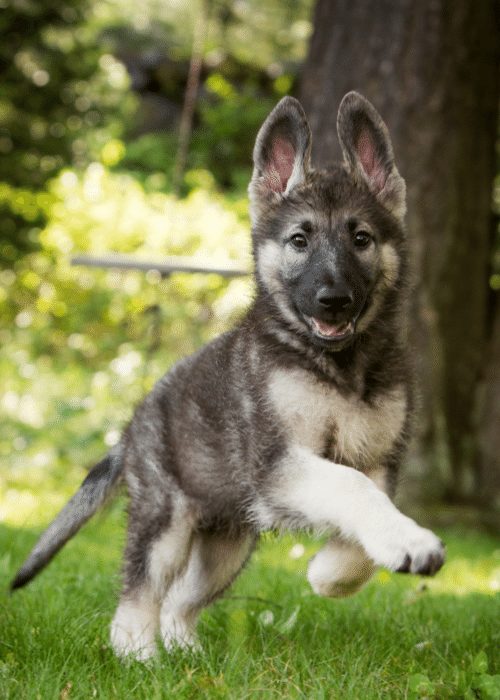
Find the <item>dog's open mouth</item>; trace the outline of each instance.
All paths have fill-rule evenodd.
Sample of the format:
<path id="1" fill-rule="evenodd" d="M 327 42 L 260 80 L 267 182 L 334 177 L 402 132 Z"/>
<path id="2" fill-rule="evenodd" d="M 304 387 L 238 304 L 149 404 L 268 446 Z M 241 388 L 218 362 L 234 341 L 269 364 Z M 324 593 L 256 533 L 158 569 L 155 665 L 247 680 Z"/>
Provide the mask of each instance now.
<path id="1" fill-rule="evenodd" d="M 313 333 L 318 337 L 325 340 L 338 341 L 343 340 L 351 336 L 354 331 L 354 321 L 346 321 L 336 324 L 331 324 L 313 317 L 309 317 L 309 322 Z"/>

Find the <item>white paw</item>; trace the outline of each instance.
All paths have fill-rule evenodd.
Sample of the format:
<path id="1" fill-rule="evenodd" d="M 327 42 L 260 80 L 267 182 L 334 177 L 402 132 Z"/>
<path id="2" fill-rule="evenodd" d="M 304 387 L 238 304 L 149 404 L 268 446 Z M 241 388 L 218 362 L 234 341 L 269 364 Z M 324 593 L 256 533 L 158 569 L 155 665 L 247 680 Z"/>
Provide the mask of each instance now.
<path id="1" fill-rule="evenodd" d="M 144 662 L 156 655 L 155 632 L 155 622 L 148 613 L 132 603 L 124 602 L 119 605 L 111 625 L 110 637 L 112 646 L 116 655 L 122 658 L 129 658 Z"/>
<path id="2" fill-rule="evenodd" d="M 178 649 L 197 651 L 201 649 L 195 630 L 195 623 L 179 614 L 170 613 L 166 614 L 162 611 L 160 622 L 161 632 L 161 636 L 166 650 L 171 651 Z"/>
<path id="3" fill-rule="evenodd" d="M 387 524 L 363 532 L 360 541 L 367 553 L 377 565 L 383 566 L 393 571 L 425 575 L 434 575 L 442 566 L 445 560 L 445 548 L 440 539 L 432 532 L 417 525 L 414 521 L 398 512 L 398 518 L 391 518 Z"/>
<path id="4" fill-rule="evenodd" d="M 308 567 L 307 578 L 314 592 L 319 595 L 327 597 L 345 597 L 356 593 L 369 579 L 375 571 L 375 567 L 362 548 L 354 544 L 334 540 L 327 543 L 322 550 L 310 560 Z"/>

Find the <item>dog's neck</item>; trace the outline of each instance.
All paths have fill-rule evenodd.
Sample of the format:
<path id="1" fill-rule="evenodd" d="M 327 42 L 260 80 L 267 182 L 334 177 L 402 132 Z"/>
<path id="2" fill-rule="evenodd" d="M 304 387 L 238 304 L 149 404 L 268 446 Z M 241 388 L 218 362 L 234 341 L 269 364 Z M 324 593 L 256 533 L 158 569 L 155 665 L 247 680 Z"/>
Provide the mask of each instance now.
<path id="1" fill-rule="evenodd" d="M 401 357 L 404 349 L 398 330 L 398 317 L 401 311 L 397 309 L 392 300 L 388 298 L 380 312 L 384 320 L 383 324 L 372 323 L 368 331 L 359 335 L 346 347 L 337 351 L 319 347 L 312 342 L 305 329 L 303 333 L 298 332 L 281 314 L 265 291 L 259 290 L 254 302 L 247 315 L 245 325 L 255 334 L 272 362 L 274 357 L 281 364 L 304 369 L 313 373 L 318 379 L 334 384 L 340 391 L 351 392 L 365 395 L 368 385 L 375 389 L 373 375 L 377 374 L 372 357 L 383 357 L 385 366 L 391 366 L 391 358 Z M 399 380 L 399 372 L 394 371 L 394 379 Z M 396 365 L 401 364 L 398 358 Z"/>

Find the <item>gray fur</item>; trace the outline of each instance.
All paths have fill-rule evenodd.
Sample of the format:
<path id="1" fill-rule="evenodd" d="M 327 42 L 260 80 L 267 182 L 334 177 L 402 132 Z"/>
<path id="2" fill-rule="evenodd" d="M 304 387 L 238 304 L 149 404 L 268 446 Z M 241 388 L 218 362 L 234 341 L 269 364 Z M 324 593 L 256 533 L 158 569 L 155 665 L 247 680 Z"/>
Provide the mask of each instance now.
<path id="1" fill-rule="evenodd" d="M 227 588 L 247 559 L 260 531 L 271 528 L 312 528 L 330 533 L 333 539 L 310 567 L 311 586 L 320 594 L 341 595 L 356 591 L 379 565 L 415 573 L 436 573 L 445 559 L 442 545 L 434 535 L 401 514 L 389 500 L 408 437 L 413 402 L 406 328 L 408 285 L 407 241 L 402 219 L 404 184 L 395 167 L 387 129 L 371 104 L 352 92 L 342 102 L 338 124 L 346 161 L 321 172 L 310 169 L 310 130 L 300 103 L 285 97 L 270 114 L 257 136 L 250 193 L 257 293 L 253 305 L 238 326 L 180 362 L 160 380 L 137 409 L 120 442 L 121 468 L 130 494 L 128 537 L 125 551 L 123 595 L 112 625 L 112 643 L 117 653 L 143 659 L 153 654 L 158 629 L 166 646 L 194 644 L 194 627 L 199 610 Z M 101 496 L 86 497 L 86 485 L 44 534 L 28 562 L 29 580 L 100 503 Z M 87 505 L 71 519 L 72 503 Z"/>

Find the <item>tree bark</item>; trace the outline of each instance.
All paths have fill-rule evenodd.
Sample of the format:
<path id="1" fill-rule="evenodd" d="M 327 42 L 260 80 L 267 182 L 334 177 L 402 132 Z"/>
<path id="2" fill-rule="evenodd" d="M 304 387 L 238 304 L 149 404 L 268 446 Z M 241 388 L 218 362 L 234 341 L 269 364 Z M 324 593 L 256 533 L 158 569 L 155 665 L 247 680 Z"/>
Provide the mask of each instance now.
<path id="1" fill-rule="evenodd" d="M 489 343 L 482 384 L 478 393 L 479 414 L 478 429 L 479 447 L 477 455 L 476 482 L 476 488 L 482 501 L 495 503 L 500 506 L 500 297 L 497 291 L 495 298 L 492 319 L 492 333 Z"/>
<path id="2" fill-rule="evenodd" d="M 499 34 L 494 0 L 423 0 L 417 3 L 412 0 L 318 0 L 314 16 L 314 30 L 302 78 L 300 97 L 312 122 L 314 161 L 321 166 L 341 155 L 336 137 L 335 116 L 341 97 L 354 88 L 371 100 L 389 126 L 398 165 L 408 187 L 408 227 L 414 250 L 416 289 L 412 340 L 421 398 L 417 436 L 418 463 L 426 468 L 426 480 L 446 492 L 449 497 L 470 497 L 477 492 L 478 467 L 485 459 L 478 458 L 477 449 L 488 449 L 477 437 L 477 390 L 488 348 L 488 283 L 491 254 L 491 196 L 495 165 L 494 150 L 497 126 Z"/>

